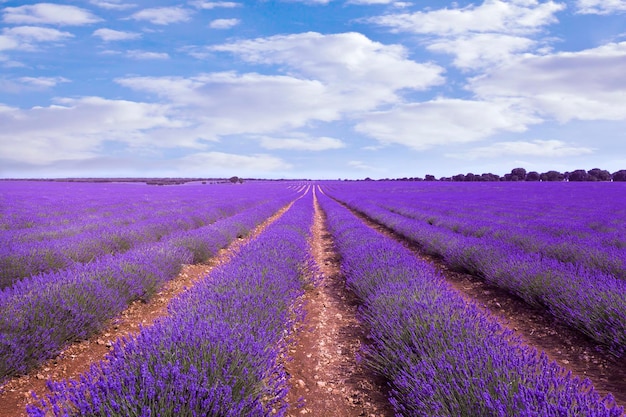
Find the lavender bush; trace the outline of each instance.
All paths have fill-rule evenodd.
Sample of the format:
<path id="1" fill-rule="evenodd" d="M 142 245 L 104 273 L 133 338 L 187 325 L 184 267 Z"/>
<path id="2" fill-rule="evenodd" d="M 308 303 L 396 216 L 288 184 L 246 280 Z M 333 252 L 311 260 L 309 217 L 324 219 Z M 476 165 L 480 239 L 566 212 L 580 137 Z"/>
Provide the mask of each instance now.
<path id="1" fill-rule="evenodd" d="M 295 306 L 294 300 L 303 293 L 303 273 L 309 263 L 308 240 L 313 217 L 311 193 L 299 200 L 278 220 L 253 241 L 246 245 L 232 261 L 213 270 L 205 279 L 174 301 L 170 307 L 170 314 L 151 327 L 145 328 L 134 338 L 116 342 L 106 360 L 96 365 L 78 381 L 68 381 L 49 384 L 53 394 L 28 410 L 30 416 L 96 416 L 281 416 L 285 414 L 286 376 L 279 359 L 285 355 L 287 339 L 294 322 L 303 314 Z"/>
<path id="2" fill-rule="evenodd" d="M 582 381 L 572 376 L 543 354 L 525 345 L 475 305 L 467 303 L 448 286 L 434 267 L 420 260 L 400 244 L 370 229 L 344 208 L 325 196 L 319 200 L 327 215 L 329 228 L 334 237 L 348 285 L 362 301 L 361 317 L 371 330 L 372 344 L 366 349 L 365 358 L 370 367 L 388 379 L 391 387 L 391 401 L 400 416 L 621 416 L 623 411 L 610 395 L 601 399 L 588 380 Z"/>
<path id="3" fill-rule="evenodd" d="M 205 260 L 238 236 L 244 235 L 294 198 L 292 193 L 285 193 L 280 197 L 204 227 L 172 234 L 167 240 L 144 245 L 124 253 L 104 256 L 89 264 L 78 264 L 66 270 L 39 275 L 19 281 L 12 287 L 0 291 L 0 380 L 9 376 L 23 373 L 56 354 L 70 342 L 84 338 L 101 328 L 105 321 L 119 313 L 132 301 L 138 299 L 147 300 L 154 294 L 162 283 L 176 276 L 183 263 L 200 262 Z"/>
<path id="4" fill-rule="evenodd" d="M 0 198 L 7 202 L 0 218 L 0 288 L 12 285 L 17 279 L 65 268 L 77 263 L 87 263 L 107 254 L 122 253 L 140 245 L 160 241 L 179 231 L 196 229 L 255 205 L 270 200 L 284 191 L 281 187 L 259 184 L 244 187 L 196 186 L 157 188 L 133 184 L 62 184 L 46 182 L 0 182 Z"/>
<path id="5" fill-rule="evenodd" d="M 589 255 L 601 251 L 611 261 L 605 264 L 619 265 L 621 261 L 619 257 L 610 258 L 612 251 L 603 249 L 585 250 L 586 246 L 572 246 L 580 249 L 581 256 L 588 254 L 589 262 L 579 262 L 574 259 L 563 261 L 548 251 L 523 250 L 510 236 L 522 236 L 521 232 L 510 234 L 508 239 L 496 229 L 479 237 L 473 234 L 464 234 L 447 227 L 440 227 L 436 217 L 416 216 L 409 207 L 415 207 L 415 211 L 422 210 L 421 203 L 428 206 L 428 199 L 417 192 L 420 188 L 403 188 L 397 197 L 369 188 L 360 191 L 335 185 L 331 194 L 403 236 L 417 243 L 428 253 L 442 257 L 451 267 L 468 271 L 519 296 L 531 304 L 544 309 L 561 320 L 607 346 L 612 353 L 621 357 L 626 350 L 626 281 L 618 274 L 611 274 L 594 266 L 600 258 Z M 461 197 L 469 194 L 457 185 L 449 190 L 441 189 L 441 200 L 432 205 L 448 203 L 448 216 L 458 213 L 462 217 L 465 212 Z M 520 220 L 519 211 L 511 207 L 502 207 L 503 215 L 498 217 L 503 223 L 514 217 L 520 224 L 531 223 L 525 216 Z M 617 214 L 613 213 L 610 224 L 623 224 L 624 210 L 618 206 L 619 196 L 609 195 L 616 206 Z M 476 195 L 482 190 L 484 199 L 493 189 L 471 188 Z M 454 191 L 458 204 L 452 205 L 453 198 L 445 193 Z M 527 184 L 526 192 L 530 193 L 538 184 Z M 539 240 L 539 234 L 533 234 L 532 229 L 526 235 Z M 571 233 L 581 227 L 569 226 Z M 547 231 L 547 219 L 541 219 Z M 483 224 L 476 220 L 476 230 Z M 555 219 L 556 223 L 563 226 L 561 219 Z M 611 236 L 616 237 L 617 231 L 611 230 Z M 562 246 L 552 246 L 553 252 Z M 393 209 L 396 203 L 401 209 Z M 544 243 L 543 249 L 551 245 Z M 550 232 L 556 235 L 556 228 Z M 427 187 L 424 194 L 429 195 Z M 626 237 L 622 232 L 620 239 Z"/>

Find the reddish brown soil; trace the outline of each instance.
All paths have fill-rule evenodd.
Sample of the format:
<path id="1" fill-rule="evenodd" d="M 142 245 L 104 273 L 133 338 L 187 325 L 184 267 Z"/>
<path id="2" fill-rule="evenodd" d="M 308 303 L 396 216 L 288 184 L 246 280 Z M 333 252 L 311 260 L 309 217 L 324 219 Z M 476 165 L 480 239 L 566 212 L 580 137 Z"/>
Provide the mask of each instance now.
<path id="1" fill-rule="evenodd" d="M 315 200 L 315 220 L 311 245 L 314 258 L 319 268 L 318 275 L 304 296 L 306 320 L 298 330 L 289 352 L 291 359 L 286 365 L 290 377 L 289 405 L 288 416 L 293 417 L 302 415 L 344 417 L 359 416 L 393 416 L 393 410 L 385 395 L 384 382 L 378 379 L 358 362 L 357 355 L 366 338 L 366 330 L 355 317 L 357 306 L 356 298 L 346 290 L 345 281 L 340 272 L 338 259 L 333 249 L 333 243 L 324 226 L 324 215 Z"/>
<path id="2" fill-rule="evenodd" d="M 578 331 L 566 325 L 545 311 L 532 307 L 519 298 L 473 275 L 452 270 L 439 258 L 424 254 L 418 245 L 400 236 L 385 226 L 376 222 L 360 213 L 352 211 L 371 227 L 403 244 L 420 258 L 435 265 L 443 274 L 446 280 L 450 284 L 469 302 L 473 302 L 492 315 L 503 325 L 515 331 L 516 335 L 526 344 L 546 353 L 550 359 L 555 361 L 562 367 L 581 379 L 587 378 L 592 381 L 595 390 L 604 396 L 610 392 L 615 398 L 617 403 L 626 408 L 626 356 L 617 358 L 609 353 L 605 347 Z"/>
<path id="3" fill-rule="evenodd" d="M 110 349 L 111 342 L 121 337 L 133 335 L 139 330 L 139 326 L 148 326 L 153 323 L 155 319 L 166 314 L 167 305 L 172 298 L 181 293 L 205 276 L 212 267 L 212 263 L 205 265 L 184 265 L 179 275 L 174 279 L 166 283 L 161 290 L 147 303 L 135 301 L 117 317 L 109 321 L 103 331 L 86 340 L 70 345 L 56 357 L 46 362 L 26 375 L 10 380 L 2 386 L 3 391 L 0 395 L 0 416 L 15 417 L 26 415 L 25 408 L 27 404 L 32 402 L 31 391 L 41 397 L 47 393 L 46 383 L 47 379 L 56 380 L 74 378 L 88 370 L 91 364 L 103 359 Z"/>
<path id="4" fill-rule="evenodd" d="M 319 270 L 302 299 L 306 313 L 306 319 L 297 330 L 289 351 L 290 360 L 285 364 L 290 376 L 289 408 L 288 417 L 304 415 L 346 417 L 357 416 L 394 416 L 393 411 L 386 397 L 385 383 L 358 362 L 357 355 L 366 338 L 367 331 L 356 318 L 357 300 L 346 288 L 333 247 L 332 239 L 325 229 L 323 213 L 315 202 L 316 215 L 311 246 Z M 606 352 L 604 348 L 583 335 L 569 328 L 544 312 L 531 307 L 519 299 L 471 275 L 449 270 L 441 260 L 422 254 L 416 245 L 403 239 L 388 229 L 364 217 L 359 216 L 370 226 L 403 243 L 419 257 L 435 264 L 443 273 L 448 282 L 469 301 L 475 302 L 511 329 L 529 345 L 547 353 L 551 358 L 576 375 L 589 378 L 600 393 L 613 393 L 619 404 L 626 405 L 626 358 L 618 360 Z M 216 265 L 229 259 L 237 253 L 240 246 L 256 235 L 284 212 L 286 208 L 243 239 L 239 239 L 206 264 L 185 266 L 177 278 L 165 284 L 162 290 L 148 303 L 135 302 L 121 315 L 110 322 L 104 331 L 90 339 L 70 346 L 58 356 L 27 375 L 10 380 L 0 388 L 0 417 L 22 417 L 32 390 L 42 397 L 46 393 L 45 382 L 48 378 L 55 380 L 74 378 L 87 370 L 92 363 L 103 359 L 109 349 L 110 341 L 135 333 L 140 324 L 146 326 L 165 314 L 169 301 L 205 276 Z"/>
<path id="5" fill-rule="evenodd" d="M 566 325 L 546 312 L 530 306 L 521 299 L 472 275 L 448 270 L 441 260 L 432 260 L 443 271 L 447 281 L 469 301 L 473 301 L 496 317 L 500 323 L 513 330 L 526 344 L 546 353 L 548 357 L 581 379 L 589 378 L 598 392 L 603 395 L 611 393 L 619 404 L 626 407 L 626 357 L 617 358 L 609 353 L 606 348 L 585 335 Z"/>
<path id="6" fill-rule="evenodd" d="M 105 358 L 112 341 L 135 334 L 141 326 L 149 326 L 158 318 L 167 314 L 167 306 L 171 300 L 204 278 L 214 267 L 227 261 L 237 254 L 242 246 L 255 237 L 270 224 L 283 214 L 292 205 L 288 205 L 257 227 L 244 238 L 237 239 L 204 264 L 192 265 L 184 265 L 178 276 L 172 280 L 165 283 L 159 292 L 147 303 L 136 301 L 117 317 L 108 322 L 103 331 L 86 340 L 70 345 L 57 356 L 26 375 L 11 379 L 0 387 L 0 417 L 21 417 L 26 415 L 25 406 L 32 401 L 31 391 L 42 399 L 48 392 L 46 385 L 48 379 L 53 380 L 72 379 L 87 371 L 92 364 Z"/>

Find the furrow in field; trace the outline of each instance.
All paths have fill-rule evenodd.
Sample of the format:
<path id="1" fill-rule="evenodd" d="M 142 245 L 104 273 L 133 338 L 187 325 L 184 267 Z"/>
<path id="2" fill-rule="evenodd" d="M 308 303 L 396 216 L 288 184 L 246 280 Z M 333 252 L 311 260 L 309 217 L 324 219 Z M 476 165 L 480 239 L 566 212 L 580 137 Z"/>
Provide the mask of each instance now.
<path id="1" fill-rule="evenodd" d="M 510 329 L 528 345 L 546 353 L 548 357 L 581 379 L 589 378 L 597 392 L 603 395 L 611 393 L 619 404 L 626 405 L 626 357 L 618 358 L 610 354 L 606 347 L 558 320 L 546 311 L 531 306 L 518 297 L 473 275 L 452 270 L 441 259 L 424 253 L 418 245 L 397 233 L 393 229 L 338 201 L 343 206 L 348 209 L 370 227 L 401 243 L 419 258 L 432 264 L 442 273 L 446 280 L 466 301 L 475 303 L 498 320 L 502 325 Z"/>
<path id="2" fill-rule="evenodd" d="M 345 280 L 341 274 L 337 255 L 334 251 L 332 239 L 325 227 L 325 216 L 315 199 L 315 217 L 310 245 L 316 266 L 316 275 L 305 293 L 303 301 L 306 317 L 290 347 L 289 355 L 292 359 L 285 365 L 290 376 L 289 407 L 287 415 L 291 417 L 306 415 L 346 417 L 357 416 L 393 416 L 393 410 L 385 395 L 384 381 L 360 364 L 357 358 L 361 347 L 365 342 L 367 331 L 356 317 L 357 299 L 345 288 Z"/>
<path id="3" fill-rule="evenodd" d="M 292 206 L 291 202 L 252 230 L 248 235 L 234 240 L 225 248 L 218 251 L 217 255 L 201 264 L 183 266 L 182 270 L 175 279 L 166 282 L 155 296 L 149 302 L 135 301 L 119 315 L 108 322 L 103 330 L 86 340 L 70 345 L 54 358 L 49 360 L 26 375 L 10 379 L 0 386 L 0 417 L 21 417 L 27 415 L 25 409 L 26 405 L 33 402 L 32 392 L 42 399 L 48 392 L 45 381 L 52 380 L 73 379 L 85 372 L 94 364 L 104 359 L 114 341 L 121 340 L 135 335 L 141 327 L 148 327 L 156 320 L 167 315 L 170 301 L 186 291 L 207 276 L 212 269 L 227 262 L 237 255 L 241 247 L 254 239 L 279 218 Z"/>

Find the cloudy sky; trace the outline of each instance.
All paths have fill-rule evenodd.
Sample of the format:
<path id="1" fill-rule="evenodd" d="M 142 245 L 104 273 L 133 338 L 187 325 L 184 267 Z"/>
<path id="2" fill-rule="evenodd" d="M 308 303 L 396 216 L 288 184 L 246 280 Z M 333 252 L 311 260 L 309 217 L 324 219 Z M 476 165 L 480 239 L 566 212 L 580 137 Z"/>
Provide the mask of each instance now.
<path id="1" fill-rule="evenodd" d="M 613 172 L 626 166 L 626 0 L 496 0 L 474 1 L 314 0 L 256 1 L 73 0 L 49 2 L 0 0 L 0 177 L 238 176 L 265 178 L 378 178 L 491 172 L 502 175 L 517 166 L 536 171 L 602 168 Z"/>

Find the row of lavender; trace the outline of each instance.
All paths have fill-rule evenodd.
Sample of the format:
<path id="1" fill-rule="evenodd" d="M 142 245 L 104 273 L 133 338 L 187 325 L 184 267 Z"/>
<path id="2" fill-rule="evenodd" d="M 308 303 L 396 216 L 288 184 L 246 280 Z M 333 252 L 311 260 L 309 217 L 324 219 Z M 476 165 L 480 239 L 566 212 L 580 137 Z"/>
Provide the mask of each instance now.
<path id="1" fill-rule="evenodd" d="M 626 278 L 626 185 L 622 184 L 547 184 L 472 185 L 443 184 L 438 187 L 412 187 L 402 186 L 386 188 L 385 192 L 390 201 L 377 203 L 391 211 L 435 225 L 467 236 L 497 238 L 512 244 L 529 253 L 538 253 L 564 262 L 579 264 L 588 269 L 610 274 L 620 278 Z"/>
<path id="2" fill-rule="evenodd" d="M 626 280 L 580 262 L 564 262 L 549 256 L 544 252 L 525 251 L 505 236 L 487 233 L 480 237 L 469 234 L 457 233 L 449 228 L 438 226 L 437 222 L 425 220 L 411 214 L 412 210 L 419 212 L 424 207 L 430 207 L 430 200 L 436 198 L 446 201 L 446 209 L 448 217 L 461 216 L 464 210 L 464 200 L 485 200 L 485 217 L 494 215 L 490 210 L 489 196 L 498 193 L 508 193 L 508 200 L 499 198 L 499 210 L 510 218 L 520 217 L 522 224 L 528 220 L 515 207 L 518 200 L 523 200 L 522 195 L 529 195 L 536 200 L 543 193 L 542 184 L 525 184 L 512 190 L 493 190 L 488 184 L 481 187 L 439 189 L 437 194 L 432 193 L 433 189 L 416 186 L 401 193 L 389 193 L 382 184 L 375 187 L 348 188 L 335 184 L 330 192 L 333 196 L 418 244 L 427 252 L 440 256 L 451 266 L 483 277 L 487 281 L 510 291 L 531 304 L 545 309 L 551 314 L 607 346 L 615 355 L 623 355 L 626 349 Z M 590 203 L 584 199 L 587 184 L 562 184 L 567 190 L 571 199 L 577 197 L 584 202 L 577 205 L 580 213 L 583 204 Z M 616 212 L 623 211 L 623 205 L 617 207 L 617 202 L 623 200 L 623 194 L 618 194 L 620 190 L 605 189 L 607 208 L 615 204 Z M 549 201 L 559 190 L 551 187 L 552 197 L 545 196 Z M 476 227 L 480 227 L 482 219 L 475 216 Z M 564 229 L 562 234 L 575 233 L 574 229 Z M 621 218 L 617 214 L 612 214 L 614 224 Z M 556 220 L 562 226 L 565 214 Z M 572 185 L 579 185 L 581 189 L 571 189 Z M 577 247 L 582 253 L 586 253 L 584 247 Z M 526 234 L 533 236 L 531 227 Z M 625 238 L 623 229 L 619 238 Z M 595 199 L 600 197 L 592 193 Z M 579 221 L 585 220 L 579 215 Z M 555 205 L 559 200 L 552 200 Z M 446 195 L 446 191 L 454 196 Z"/>
<path id="3" fill-rule="evenodd" d="M 421 416 L 621 416 L 623 410 L 615 405 L 611 395 L 601 399 L 588 380 L 580 381 L 533 349 L 523 345 L 520 340 L 473 304 L 468 304 L 450 287 L 432 265 L 420 260 L 400 244 L 369 228 L 346 209 L 323 195 L 319 200 L 327 215 L 329 230 L 333 235 L 348 285 L 363 302 L 361 317 L 371 330 L 372 343 L 367 349 L 365 357 L 369 366 L 389 380 L 391 401 L 400 416 Z"/>
<path id="4" fill-rule="evenodd" d="M 31 416 L 91 416 L 96 415 L 119 416 L 282 416 L 286 411 L 287 376 L 280 362 L 286 353 L 287 340 L 295 322 L 303 314 L 294 301 L 303 294 L 304 272 L 310 264 L 308 240 L 313 219 L 311 193 L 296 201 L 289 210 L 258 237 L 244 247 L 232 261 L 215 269 L 202 281 L 172 303 L 169 315 L 131 339 L 116 343 L 106 360 L 96 365 L 78 381 L 50 383 L 53 394 L 37 406 L 31 406 L 28 411 Z"/>
<path id="5" fill-rule="evenodd" d="M 81 184 L 71 183 L 9 181 L 0 183 L 0 202 L 2 209 L 0 220 L 0 288 L 9 286 L 21 278 L 65 268 L 77 263 L 87 263 L 107 254 L 122 253 L 140 245 L 165 239 L 170 234 L 203 226 L 269 199 L 284 191 L 275 186 L 255 187 L 254 192 L 250 193 L 250 187 L 215 186 L 149 187 L 136 184 Z"/>
<path id="6" fill-rule="evenodd" d="M 24 279 L 9 288 L 0 291 L 0 381 L 9 376 L 23 373 L 47 359 L 55 355 L 69 343 L 85 338 L 102 328 L 106 320 L 120 313 L 133 300 L 150 298 L 165 281 L 175 277 L 184 263 L 201 262 L 206 260 L 234 239 L 247 233 L 297 196 L 283 188 L 280 196 L 204 227 L 172 233 L 167 239 L 149 244 L 145 244 L 124 253 L 107 255 L 87 264 L 77 264 L 70 268 Z M 262 201 L 262 195 L 257 195 L 257 200 Z M 253 186 L 247 191 L 255 192 Z"/>

